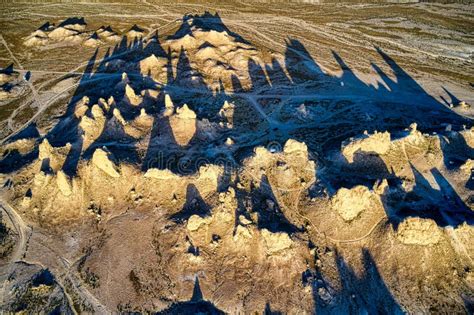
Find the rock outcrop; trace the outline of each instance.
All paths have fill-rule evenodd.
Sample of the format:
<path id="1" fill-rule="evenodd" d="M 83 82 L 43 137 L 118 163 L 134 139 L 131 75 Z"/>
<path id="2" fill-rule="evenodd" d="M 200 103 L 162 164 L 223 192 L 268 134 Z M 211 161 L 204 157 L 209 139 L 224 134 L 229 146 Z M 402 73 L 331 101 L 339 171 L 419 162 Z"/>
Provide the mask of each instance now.
<path id="1" fill-rule="evenodd" d="M 139 95 L 137 95 L 132 87 L 127 83 L 125 86 L 125 93 L 124 98 L 129 104 L 133 106 L 137 106 L 141 104 L 143 100 L 143 98 Z"/>
<path id="2" fill-rule="evenodd" d="M 340 188 L 332 199 L 332 206 L 345 221 L 351 221 L 357 218 L 363 211 L 372 209 L 374 207 L 380 207 L 381 205 L 379 197 L 376 195 L 365 186 L 356 186 L 350 189 L 344 188 Z"/>
<path id="3" fill-rule="evenodd" d="M 169 118 L 170 125 L 175 142 L 181 146 L 185 146 L 189 143 L 196 133 L 197 129 L 196 124 L 196 114 L 185 104 L 181 107 L 176 109 L 176 113 Z"/>
<path id="4" fill-rule="evenodd" d="M 56 176 L 57 185 L 59 189 L 64 196 L 70 196 L 72 193 L 72 187 L 71 182 L 67 175 L 62 171 L 59 171 Z"/>
<path id="5" fill-rule="evenodd" d="M 94 152 L 92 159 L 92 163 L 98 168 L 104 172 L 111 177 L 116 178 L 120 177 L 120 174 L 117 167 L 116 166 L 113 162 L 110 153 L 102 149 L 98 148 Z"/>
<path id="6" fill-rule="evenodd" d="M 442 234 L 441 230 L 433 220 L 429 219 L 418 218 L 412 217 L 407 218 L 399 224 L 396 235 L 398 240 L 405 244 L 410 245 L 423 245 L 421 246 L 432 245 L 438 243 L 441 238 Z"/>
<path id="7" fill-rule="evenodd" d="M 367 154 L 379 154 L 377 155 L 385 154 L 390 148 L 391 143 L 390 140 L 390 133 L 386 132 L 378 133 L 377 132 L 371 135 L 367 134 L 357 138 L 351 139 L 349 141 L 343 142 L 341 151 L 343 155 L 350 164 L 354 161 L 354 155 L 358 153 Z"/>

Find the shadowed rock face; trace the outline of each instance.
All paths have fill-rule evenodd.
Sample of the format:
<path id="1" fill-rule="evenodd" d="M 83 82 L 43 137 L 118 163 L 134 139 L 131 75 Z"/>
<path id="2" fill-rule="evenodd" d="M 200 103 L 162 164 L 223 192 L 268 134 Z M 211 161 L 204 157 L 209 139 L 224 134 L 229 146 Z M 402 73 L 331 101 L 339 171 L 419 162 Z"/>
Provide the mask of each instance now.
<path id="1" fill-rule="evenodd" d="M 78 311 L 143 311 L 167 314 L 192 313 L 347 313 L 458 312 L 464 310 L 465 282 L 472 277 L 470 257 L 474 218 L 468 197 L 471 193 L 474 128 L 471 120 L 447 108 L 428 93 L 384 51 L 374 48 L 392 73 L 391 77 L 374 64 L 378 79 L 386 84 L 372 85 L 360 79 L 336 51 L 331 54 L 341 70 L 338 76 L 322 70 L 300 41 L 288 38 L 284 54 L 266 54 L 224 25 L 219 15 L 207 13 L 200 15 L 185 15 L 176 33 L 165 37 L 152 36 L 135 24 L 104 58 L 97 61 L 99 48 L 91 58 L 62 118 L 43 136 L 18 137 L 6 142 L 0 167 L 16 185 L 5 184 L 9 201 L 34 228 L 25 258 L 53 266 L 51 275 L 69 275 L 53 281 L 64 281 L 60 287 L 76 293 L 84 305 L 68 305 Z M 84 36 L 86 21 L 73 19 L 53 29 L 43 27 L 48 40 L 72 36 Z M 111 28 L 101 27 L 91 39 L 105 41 L 107 36 L 117 36 Z M 45 234 L 53 245 L 40 245 Z"/>

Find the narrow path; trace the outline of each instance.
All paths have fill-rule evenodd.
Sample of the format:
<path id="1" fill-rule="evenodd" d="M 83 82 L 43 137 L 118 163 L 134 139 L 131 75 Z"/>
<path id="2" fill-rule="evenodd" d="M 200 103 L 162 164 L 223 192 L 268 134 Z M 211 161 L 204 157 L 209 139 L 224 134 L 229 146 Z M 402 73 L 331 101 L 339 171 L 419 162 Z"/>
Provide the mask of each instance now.
<path id="1" fill-rule="evenodd" d="M 19 61 L 14 55 L 10 48 L 9 48 L 8 44 L 4 38 L 3 35 L 0 34 L 0 40 L 10 55 L 12 59 L 16 64 L 19 68 L 23 70 L 23 67 Z M 34 99 L 37 104 L 37 108 L 41 108 L 41 103 L 39 100 L 39 96 L 37 91 L 31 82 L 28 80 L 26 82 L 30 88 L 34 96 Z"/>
<path id="2" fill-rule="evenodd" d="M 1 200 L 0 201 L 0 208 L 6 213 L 14 228 L 18 237 L 16 245 L 15 243 L 15 248 L 11 254 L 8 261 L 6 271 L 2 275 L 5 279 L 2 284 L 0 291 L 0 297 L 1 305 L 4 305 L 5 291 L 7 284 L 9 276 L 13 270 L 13 266 L 15 262 L 21 261 L 26 251 L 28 241 L 32 233 L 32 229 L 28 226 L 11 206 L 7 203 Z"/>

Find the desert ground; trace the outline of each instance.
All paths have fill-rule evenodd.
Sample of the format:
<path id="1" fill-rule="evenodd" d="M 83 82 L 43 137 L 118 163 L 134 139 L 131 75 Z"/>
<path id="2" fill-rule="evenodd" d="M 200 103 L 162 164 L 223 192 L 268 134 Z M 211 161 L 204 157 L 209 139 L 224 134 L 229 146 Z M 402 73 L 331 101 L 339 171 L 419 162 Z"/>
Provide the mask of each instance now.
<path id="1" fill-rule="evenodd" d="M 472 313 L 474 309 L 474 11 L 469 3 L 312 3 L 293 1 L 149 1 L 0 3 L 0 171 L 1 187 L 0 262 L 0 310 L 4 313 L 126 313 L 287 314 Z"/>

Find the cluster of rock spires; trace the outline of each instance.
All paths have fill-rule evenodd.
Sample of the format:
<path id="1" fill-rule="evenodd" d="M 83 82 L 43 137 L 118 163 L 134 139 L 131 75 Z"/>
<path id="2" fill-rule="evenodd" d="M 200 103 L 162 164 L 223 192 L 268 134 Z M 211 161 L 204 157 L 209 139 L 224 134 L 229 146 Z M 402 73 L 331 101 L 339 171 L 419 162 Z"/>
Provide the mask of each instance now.
<path id="1" fill-rule="evenodd" d="M 366 133 L 348 139 L 326 156 L 317 158 L 303 141 L 282 136 L 282 147 L 251 146 L 235 169 L 204 160 L 192 174 L 182 173 L 171 167 L 156 167 L 145 162 L 156 146 L 161 153 L 176 147 L 179 154 L 203 156 L 236 153 L 240 148 L 236 118 L 240 103 L 222 100 L 212 119 L 202 118 L 199 109 L 171 96 L 174 81 L 190 91 L 204 83 L 212 90 L 229 90 L 233 76 L 249 86 L 248 61 L 261 62 L 261 54 L 252 46 L 228 30 L 201 24 L 189 16 L 178 31 L 162 45 L 170 50 L 167 55 L 151 54 L 129 62 L 118 58 L 105 61 L 105 70 L 121 70 L 109 94 L 82 96 L 71 103 L 71 109 L 57 125 L 58 130 L 38 139 L 22 139 L 11 141 L 2 148 L 3 153 L 17 150 L 22 157 L 37 149 L 37 156 L 11 176 L 16 186 L 8 198 L 27 220 L 43 231 L 63 237 L 66 250 L 80 256 L 77 271 L 95 297 L 112 309 L 122 311 L 167 309 L 172 302 L 189 296 L 191 279 L 198 275 L 204 279 L 201 283 L 213 303 L 229 312 L 249 312 L 266 309 L 270 300 L 282 311 L 313 312 L 315 307 L 322 311 L 346 313 L 352 311 L 351 300 L 366 311 L 374 308 L 400 310 L 384 283 L 383 278 L 399 300 L 416 298 L 421 289 L 410 284 L 420 280 L 413 268 L 423 258 L 424 267 L 441 280 L 452 281 L 452 291 L 456 293 L 454 310 L 459 312 L 461 295 L 474 280 L 469 253 L 474 252 L 473 205 L 472 190 L 474 163 L 471 158 L 474 145 L 474 128 L 453 132 L 449 127 L 441 134 L 422 134 L 415 123 L 404 131 Z M 85 23 L 78 21 L 54 27 L 48 25 L 26 41 L 74 40 L 85 31 Z M 83 43 L 93 46 L 100 40 L 118 35 L 109 27 L 102 27 Z M 446 291 L 432 289 L 441 283 L 429 278 L 426 290 L 433 290 L 433 297 L 444 301 Z M 174 77 L 169 76 L 185 56 L 183 48 L 190 54 L 189 66 Z M 157 85 L 152 88 L 135 83 L 132 68 Z M 340 253 L 359 262 L 361 274 L 347 267 Z M 129 147 L 137 152 L 137 160 L 120 157 Z M 130 37 L 142 37 L 144 31 L 134 26 L 129 33 Z M 308 119 L 308 112 L 303 104 L 299 109 L 300 119 Z M 104 258 L 119 262 L 112 272 Z M 424 309 L 406 303 L 403 307 L 410 311 Z M 375 259 L 366 253 L 365 246 L 373 248 Z M 397 282 L 393 274 L 413 282 Z M 463 163 L 449 164 L 453 156 Z M 457 272 L 446 276 L 446 268 Z M 106 279 L 100 286 L 95 279 Z M 449 185 L 456 180 L 456 190 Z M 347 278 L 355 281 L 347 286 Z"/>
<path id="2" fill-rule="evenodd" d="M 33 47 L 44 46 L 50 44 L 64 42 L 70 44 L 81 44 L 88 47 L 96 47 L 106 43 L 114 43 L 119 42 L 123 37 L 120 35 L 109 26 L 102 26 L 94 31 L 90 31 L 86 30 L 87 24 L 84 18 L 72 17 L 61 22 L 56 26 L 48 22 L 44 24 L 25 38 L 24 41 L 24 45 L 28 47 Z M 134 25 L 123 35 L 130 39 L 139 39 L 145 36 L 145 31 L 136 25 Z"/>

